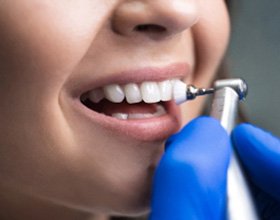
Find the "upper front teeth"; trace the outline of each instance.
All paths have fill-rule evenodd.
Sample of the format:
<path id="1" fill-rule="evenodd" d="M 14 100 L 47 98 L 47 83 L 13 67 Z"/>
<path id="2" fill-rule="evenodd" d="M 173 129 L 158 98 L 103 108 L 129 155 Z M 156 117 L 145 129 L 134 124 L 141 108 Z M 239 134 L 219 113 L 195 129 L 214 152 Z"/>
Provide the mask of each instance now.
<path id="1" fill-rule="evenodd" d="M 159 83 L 153 82 L 143 82 L 140 87 L 141 89 L 142 98 L 145 103 L 154 103 L 159 102 L 161 98 L 160 91 L 158 84 Z"/>
<path id="2" fill-rule="evenodd" d="M 129 104 L 138 103 L 142 101 L 142 95 L 140 89 L 138 85 L 134 83 L 130 83 L 124 86 L 124 93 L 126 97 L 126 100 Z"/>
<path id="3" fill-rule="evenodd" d="M 160 92 L 162 102 L 163 101 L 168 101 L 172 99 L 172 94 L 173 88 L 171 87 L 173 87 L 171 82 L 169 81 L 171 80 L 165 80 L 167 81 L 159 82 L 158 84 Z M 179 81 L 178 79 L 177 81 Z"/>
<path id="4" fill-rule="evenodd" d="M 147 103 L 156 103 L 160 101 L 170 101 L 173 97 L 173 84 L 181 80 L 175 79 L 170 80 L 166 80 L 161 82 L 155 82 L 147 81 L 140 84 L 130 83 L 123 85 L 113 84 L 105 86 L 102 88 L 94 89 L 89 92 L 88 97 L 92 102 L 97 103 L 104 98 L 105 98 L 114 103 L 121 103 L 125 99 L 130 104 L 142 102 L 143 101 Z"/>

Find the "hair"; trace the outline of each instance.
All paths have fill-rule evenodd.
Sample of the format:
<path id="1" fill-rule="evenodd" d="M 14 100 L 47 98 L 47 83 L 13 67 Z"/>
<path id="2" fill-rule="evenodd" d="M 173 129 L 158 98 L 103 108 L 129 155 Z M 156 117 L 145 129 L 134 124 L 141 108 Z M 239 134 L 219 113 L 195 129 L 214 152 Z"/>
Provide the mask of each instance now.
<path id="1" fill-rule="evenodd" d="M 230 8 L 230 5 L 231 1 L 229 0 L 225 0 L 225 2 L 228 8 Z"/>

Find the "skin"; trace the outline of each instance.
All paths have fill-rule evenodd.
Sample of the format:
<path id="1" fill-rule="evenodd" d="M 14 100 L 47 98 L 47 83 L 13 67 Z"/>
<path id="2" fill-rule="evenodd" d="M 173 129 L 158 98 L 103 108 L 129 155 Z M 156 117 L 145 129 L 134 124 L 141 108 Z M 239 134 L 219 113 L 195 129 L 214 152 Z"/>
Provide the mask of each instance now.
<path id="1" fill-rule="evenodd" d="M 191 73 L 185 80 L 198 86 L 209 86 L 223 57 L 228 41 L 229 30 L 228 17 L 224 1 L 220 0 L 205 1 L 201 0 L 87 0 L 79 1 L 59 0 L 1 0 L 0 5 L 0 95 L 1 102 L 0 115 L 0 219 L 87 219 L 93 214 L 97 220 L 98 216 L 117 214 L 124 215 L 138 215 L 148 211 L 151 181 L 156 164 L 161 156 L 165 140 L 138 141 L 133 138 L 126 139 L 86 120 L 76 113 L 69 103 L 69 98 L 76 85 L 89 79 L 94 80 L 111 75 L 116 72 L 147 66 L 164 66 L 171 63 L 188 62 L 191 68 Z M 181 106 L 183 124 L 200 114 L 204 100 L 200 99 Z M 152 24 L 166 28 L 164 32 L 150 31 L 134 31 L 133 28 L 140 24 Z"/>

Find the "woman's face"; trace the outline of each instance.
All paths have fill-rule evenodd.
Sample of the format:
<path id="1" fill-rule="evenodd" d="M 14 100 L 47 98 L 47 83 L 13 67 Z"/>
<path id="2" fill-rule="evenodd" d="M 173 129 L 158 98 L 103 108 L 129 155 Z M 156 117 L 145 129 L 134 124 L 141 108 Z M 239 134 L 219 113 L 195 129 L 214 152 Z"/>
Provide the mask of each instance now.
<path id="1" fill-rule="evenodd" d="M 182 118 L 174 102 L 159 102 L 155 91 L 159 89 L 158 82 L 178 78 L 198 86 L 209 86 L 221 60 L 228 41 L 228 19 L 224 1 L 220 0 L 85 0 L 79 1 L 59 0 L 3 0 L 0 5 L 0 97 L 1 101 L 0 114 L 1 123 L 0 128 L 0 170 L 1 188 L 6 187 L 17 190 L 67 206 L 97 212 L 135 214 L 146 211 L 149 204 L 150 186 L 155 167 L 162 154 L 165 139 L 178 130 L 181 125 L 200 113 L 202 106 L 202 99 L 181 106 Z M 126 88 L 125 97 L 136 102 L 143 99 L 151 104 L 140 103 L 132 104 L 125 102 L 113 104 L 123 97 L 117 85 Z M 103 88 L 111 101 L 92 102 Z M 138 97 L 138 87 L 129 83 L 140 85 L 142 96 Z M 153 96 L 153 100 L 147 101 L 144 96 Z"/>

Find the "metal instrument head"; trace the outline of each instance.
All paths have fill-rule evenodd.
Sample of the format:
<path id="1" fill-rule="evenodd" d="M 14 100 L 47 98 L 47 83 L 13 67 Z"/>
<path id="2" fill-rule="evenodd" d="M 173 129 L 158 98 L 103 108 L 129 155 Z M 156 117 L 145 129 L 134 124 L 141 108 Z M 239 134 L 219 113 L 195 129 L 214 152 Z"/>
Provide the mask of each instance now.
<path id="1" fill-rule="evenodd" d="M 240 100 L 244 100 L 248 93 L 248 86 L 246 82 L 243 79 L 237 78 L 233 79 L 224 79 L 215 81 L 214 86 L 215 90 L 226 87 L 229 87 L 236 91 L 236 92 L 238 95 Z"/>
<path id="2" fill-rule="evenodd" d="M 198 88 L 192 85 L 188 85 L 187 88 L 186 95 L 187 93 L 187 100 L 192 100 L 196 98 L 197 96 L 201 96 L 214 93 L 215 89 L 213 88 L 206 88 L 208 89 L 202 88 Z"/>

